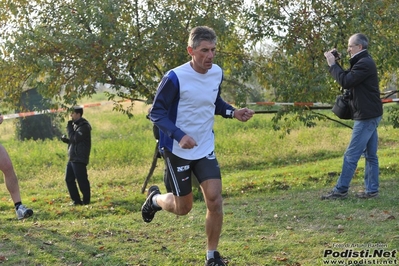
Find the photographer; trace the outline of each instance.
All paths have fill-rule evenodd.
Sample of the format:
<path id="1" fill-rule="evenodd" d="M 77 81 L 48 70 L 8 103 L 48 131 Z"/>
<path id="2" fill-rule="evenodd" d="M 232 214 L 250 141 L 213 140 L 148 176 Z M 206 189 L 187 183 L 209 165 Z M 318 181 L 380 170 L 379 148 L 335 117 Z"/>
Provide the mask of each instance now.
<path id="1" fill-rule="evenodd" d="M 348 54 L 350 54 L 350 68 L 345 72 L 336 61 L 337 57 L 335 49 L 324 53 L 328 64 L 330 73 L 343 89 L 347 91 L 354 125 L 350 142 L 344 154 L 342 170 L 336 185 L 332 191 L 321 197 L 322 200 L 329 199 L 338 199 L 347 197 L 350 183 L 355 173 L 359 159 L 363 153 L 366 160 L 365 167 L 364 182 L 365 190 L 357 194 L 356 197 L 365 199 L 377 197 L 379 188 L 379 164 L 377 155 L 378 143 L 378 137 L 377 128 L 381 120 L 383 112 L 382 103 L 380 96 L 379 83 L 376 65 L 374 61 L 367 51 L 368 45 L 368 40 L 366 36 L 360 33 L 351 36 L 348 41 Z"/>
<path id="2" fill-rule="evenodd" d="M 74 205 L 90 204 L 91 194 L 87 171 L 87 164 L 89 163 L 89 159 L 91 148 L 91 126 L 87 120 L 82 117 L 83 113 L 83 108 L 79 106 L 76 106 L 71 114 L 72 120 L 68 121 L 67 126 L 68 137 L 62 136 L 61 140 L 68 144 L 68 152 L 69 160 L 66 169 L 65 179 L 69 193 Z M 83 201 L 81 198 L 76 184 L 76 180 L 83 195 Z"/>

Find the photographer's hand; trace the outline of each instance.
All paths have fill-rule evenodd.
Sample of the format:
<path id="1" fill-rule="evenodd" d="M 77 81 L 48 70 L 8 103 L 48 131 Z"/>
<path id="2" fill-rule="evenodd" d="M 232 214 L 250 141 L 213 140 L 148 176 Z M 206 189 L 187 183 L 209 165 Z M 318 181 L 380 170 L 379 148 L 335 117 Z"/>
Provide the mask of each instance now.
<path id="1" fill-rule="evenodd" d="M 335 57 L 332 53 L 332 51 L 327 51 L 329 52 L 325 52 L 324 55 L 327 60 L 327 64 L 330 66 L 335 65 L 336 63 Z"/>
<path id="2" fill-rule="evenodd" d="M 61 141 L 65 143 L 69 144 L 69 140 L 66 135 L 62 135 L 61 137 Z"/>

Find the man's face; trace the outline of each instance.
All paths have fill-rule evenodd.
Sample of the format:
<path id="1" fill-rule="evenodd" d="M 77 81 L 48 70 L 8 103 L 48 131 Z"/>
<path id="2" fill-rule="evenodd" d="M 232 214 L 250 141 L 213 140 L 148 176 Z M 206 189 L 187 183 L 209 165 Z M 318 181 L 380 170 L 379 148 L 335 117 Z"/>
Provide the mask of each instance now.
<path id="1" fill-rule="evenodd" d="M 72 112 L 71 115 L 71 119 L 74 121 L 78 120 L 80 118 L 80 114 L 75 112 Z"/>
<path id="2" fill-rule="evenodd" d="M 351 56 L 351 57 L 355 54 L 361 51 L 362 49 L 362 45 L 356 43 L 356 42 L 355 38 L 351 37 L 348 41 L 348 47 L 347 51 Z"/>
<path id="3" fill-rule="evenodd" d="M 213 60 L 215 56 L 216 52 L 216 44 L 212 42 L 206 41 L 201 41 L 200 45 L 194 49 L 192 47 L 188 47 L 187 50 L 190 55 L 191 55 L 192 59 L 192 65 L 193 69 L 199 73 L 203 74 L 207 73 L 208 70 L 212 68 Z"/>

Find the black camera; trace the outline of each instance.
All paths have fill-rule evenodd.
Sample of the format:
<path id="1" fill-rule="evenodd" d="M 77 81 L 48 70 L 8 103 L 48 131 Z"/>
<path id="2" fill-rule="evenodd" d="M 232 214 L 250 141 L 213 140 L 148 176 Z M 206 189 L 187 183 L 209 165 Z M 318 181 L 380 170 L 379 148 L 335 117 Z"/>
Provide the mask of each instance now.
<path id="1" fill-rule="evenodd" d="M 61 141 L 65 143 L 69 144 L 69 140 L 67 136 L 66 135 L 62 135 L 61 137 Z"/>
<path id="2" fill-rule="evenodd" d="M 335 59 L 336 60 L 340 60 L 341 58 L 340 54 L 335 50 L 334 50 L 330 52 L 334 55 Z"/>

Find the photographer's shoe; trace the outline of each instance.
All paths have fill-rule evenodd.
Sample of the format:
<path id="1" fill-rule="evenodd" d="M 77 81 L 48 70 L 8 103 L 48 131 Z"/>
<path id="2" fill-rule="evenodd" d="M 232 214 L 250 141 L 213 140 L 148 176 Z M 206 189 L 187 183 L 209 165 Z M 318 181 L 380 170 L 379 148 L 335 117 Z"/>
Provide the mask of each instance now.
<path id="1" fill-rule="evenodd" d="M 366 192 L 360 192 L 356 194 L 356 196 L 357 198 L 366 199 L 378 197 L 379 195 L 378 191 L 376 192 L 370 192 L 372 193 Z"/>
<path id="2" fill-rule="evenodd" d="M 71 201 L 73 202 L 69 203 L 69 206 L 79 206 L 84 204 L 80 201 Z"/>
<path id="3" fill-rule="evenodd" d="M 229 263 L 227 261 L 220 257 L 220 255 L 218 251 L 215 251 L 214 254 L 214 258 L 213 258 L 206 260 L 205 265 L 206 266 L 225 266 Z"/>
<path id="4" fill-rule="evenodd" d="M 148 191 L 147 194 L 147 198 L 143 205 L 141 209 L 143 221 L 147 223 L 151 222 L 154 217 L 156 212 L 162 210 L 162 208 L 160 207 L 156 207 L 152 202 L 152 198 L 156 195 L 161 193 L 158 186 L 151 186 Z"/>
<path id="5" fill-rule="evenodd" d="M 33 210 L 29 208 L 27 208 L 23 205 L 22 204 L 18 206 L 18 209 L 16 209 L 16 213 L 18 220 L 20 220 L 26 218 L 27 218 L 33 215 Z"/>
<path id="6" fill-rule="evenodd" d="M 330 192 L 326 194 L 321 196 L 321 200 L 338 199 L 343 199 L 347 197 L 348 193 L 349 192 L 338 192 L 334 190 L 330 191 Z"/>

